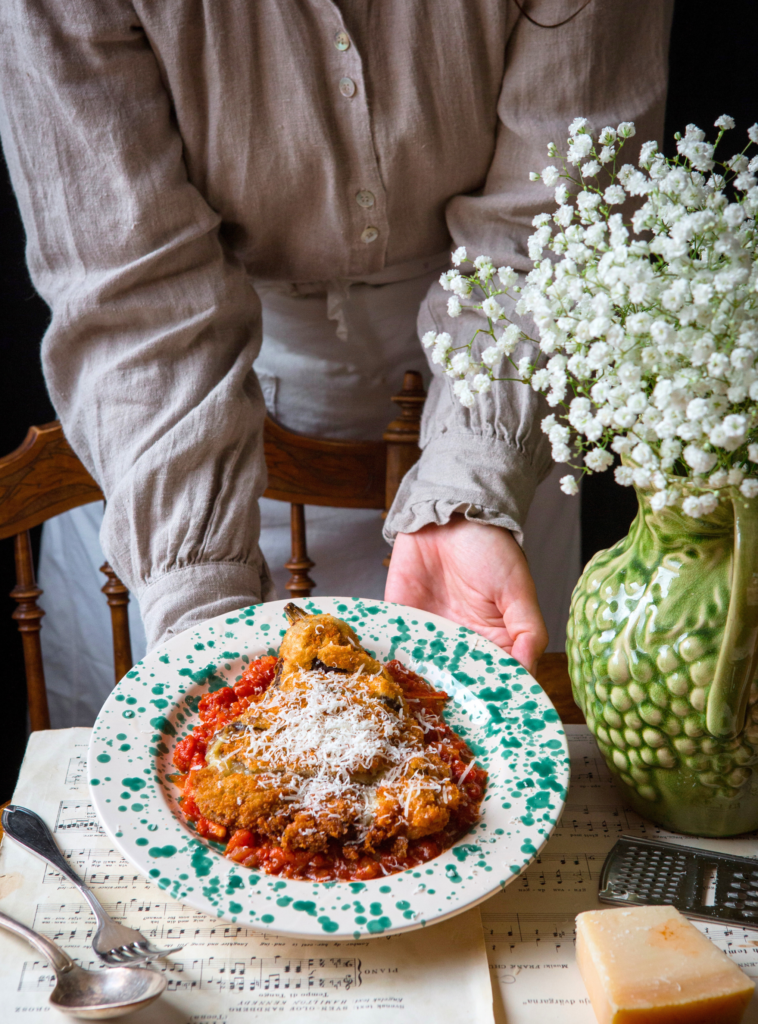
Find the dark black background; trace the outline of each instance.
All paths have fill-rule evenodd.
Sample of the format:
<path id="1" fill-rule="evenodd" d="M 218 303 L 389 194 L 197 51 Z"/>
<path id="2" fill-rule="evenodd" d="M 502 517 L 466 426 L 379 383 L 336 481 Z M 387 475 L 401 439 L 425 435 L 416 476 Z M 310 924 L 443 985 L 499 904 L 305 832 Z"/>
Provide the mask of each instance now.
<path id="1" fill-rule="evenodd" d="M 721 113 L 729 113 L 737 120 L 737 131 L 727 136 L 726 153 L 742 147 L 745 129 L 758 119 L 754 73 L 756 34 L 751 28 L 755 0 L 736 0 L 720 6 L 703 0 L 677 0 L 671 44 L 670 81 L 665 134 L 667 152 L 671 152 L 673 133 L 692 121 L 707 130 Z M 23 232 L 4 164 L 0 168 L 0 433 L 0 455 L 10 451 L 23 441 L 28 425 L 43 423 L 55 418 L 40 372 L 39 345 L 48 321 L 48 310 L 34 291 L 25 268 Z M 14 584 L 12 541 L 0 542 L 0 685 L 4 726 L 0 760 L 0 802 L 9 799 L 26 742 L 25 685 L 20 640 L 10 617 L 14 604 L 7 595 Z M 633 492 L 617 487 L 608 473 L 585 479 L 582 501 L 582 557 L 585 562 L 596 550 L 609 546 L 625 534 L 636 507 Z M 602 2 L 630 2 L 634 0 L 598 0 Z"/>

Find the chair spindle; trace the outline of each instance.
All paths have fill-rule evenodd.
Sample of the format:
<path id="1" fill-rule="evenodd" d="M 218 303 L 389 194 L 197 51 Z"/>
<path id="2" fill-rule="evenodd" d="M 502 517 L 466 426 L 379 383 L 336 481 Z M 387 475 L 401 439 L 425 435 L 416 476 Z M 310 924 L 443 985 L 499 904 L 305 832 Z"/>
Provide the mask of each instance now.
<path id="1" fill-rule="evenodd" d="M 308 557 L 306 541 L 306 528 L 304 504 L 291 503 L 291 537 L 292 549 L 291 560 L 284 564 L 291 574 L 286 586 L 291 598 L 299 598 L 310 597 L 312 589 L 317 584 L 309 577 L 308 572 L 316 564 Z"/>
<path id="2" fill-rule="evenodd" d="M 400 415 L 389 423 L 382 437 L 387 446 L 387 463 L 385 497 L 385 515 L 392 505 L 403 478 L 416 462 L 420 454 L 419 443 L 421 419 L 426 395 L 421 374 L 415 371 L 405 371 L 402 389 L 392 400 L 400 407 Z M 390 565 L 391 552 L 382 560 L 386 568 Z"/>
<path id="3" fill-rule="evenodd" d="M 387 445 L 387 465 L 385 507 L 389 510 L 405 475 L 418 459 L 421 416 L 426 395 L 421 374 L 415 371 L 406 371 L 404 375 L 403 389 L 391 400 L 400 407 L 400 415 L 390 423 L 383 434 L 383 438 Z"/>
<path id="4" fill-rule="evenodd" d="M 108 578 L 101 590 L 106 596 L 110 610 L 113 642 L 115 681 L 117 683 L 133 666 L 128 615 L 129 593 L 128 589 L 119 579 L 107 561 L 99 569 Z"/>
<path id="5" fill-rule="evenodd" d="M 26 673 L 30 722 L 32 731 L 50 729 L 50 718 L 45 684 L 40 637 L 41 620 L 45 613 L 37 604 L 37 600 L 44 592 L 38 587 L 35 576 L 30 535 L 28 530 L 15 535 L 14 541 L 17 584 L 10 594 L 18 605 L 13 614 L 22 638 Z"/>

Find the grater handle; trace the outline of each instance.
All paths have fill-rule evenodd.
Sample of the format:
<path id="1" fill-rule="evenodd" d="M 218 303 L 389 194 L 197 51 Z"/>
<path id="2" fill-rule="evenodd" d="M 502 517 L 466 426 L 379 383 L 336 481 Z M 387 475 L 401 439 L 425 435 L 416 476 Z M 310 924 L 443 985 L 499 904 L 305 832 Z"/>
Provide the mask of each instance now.
<path id="1" fill-rule="evenodd" d="M 631 904 L 637 902 L 634 897 L 630 897 L 626 888 L 615 885 L 612 880 L 613 870 L 621 859 L 620 843 L 617 841 L 606 857 L 600 873 L 598 898 L 604 902 Z"/>

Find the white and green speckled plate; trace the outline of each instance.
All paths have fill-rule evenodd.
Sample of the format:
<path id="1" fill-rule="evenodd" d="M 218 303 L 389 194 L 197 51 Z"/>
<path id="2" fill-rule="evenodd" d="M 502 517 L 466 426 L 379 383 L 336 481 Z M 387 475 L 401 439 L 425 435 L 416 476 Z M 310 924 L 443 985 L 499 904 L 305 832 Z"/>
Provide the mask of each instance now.
<path id="1" fill-rule="evenodd" d="M 430 862 L 387 877 L 364 882 L 315 882 L 285 879 L 247 869 L 223 857 L 219 847 L 198 839 L 181 818 L 171 759 L 174 745 L 194 727 L 199 697 L 239 678 L 249 660 L 276 651 L 287 626 L 283 601 L 250 607 L 209 621 L 175 638 L 140 661 L 114 689 L 96 721 L 89 752 L 89 780 L 93 801 L 105 829 L 124 856 L 172 898 L 217 917 L 251 927 L 293 936 L 343 939 L 401 932 L 446 919 L 486 899 L 518 875 L 546 844 L 564 804 L 569 775 L 568 750 L 559 717 L 541 687 L 514 661 L 488 640 L 439 616 L 392 604 L 348 598 L 322 598 L 301 602 L 308 611 L 333 613 L 351 623 L 368 651 L 383 661 L 398 658 L 451 695 L 445 712 L 448 723 L 465 738 L 489 776 L 480 822 L 462 840 Z"/>

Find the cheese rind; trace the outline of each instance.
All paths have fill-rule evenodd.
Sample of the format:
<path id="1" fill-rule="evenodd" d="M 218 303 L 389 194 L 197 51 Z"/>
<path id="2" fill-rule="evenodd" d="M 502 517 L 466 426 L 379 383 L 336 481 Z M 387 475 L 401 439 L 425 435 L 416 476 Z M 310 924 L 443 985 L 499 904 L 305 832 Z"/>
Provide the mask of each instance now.
<path id="1" fill-rule="evenodd" d="M 756 985 L 726 955 L 670 905 L 588 911 L 577 916 L 577 961 L 599 1024 L 739 1024 Z"/>

